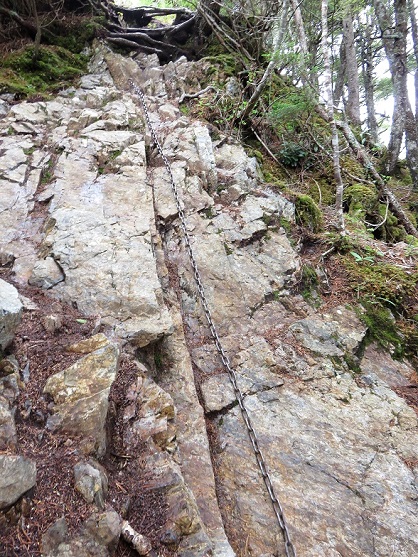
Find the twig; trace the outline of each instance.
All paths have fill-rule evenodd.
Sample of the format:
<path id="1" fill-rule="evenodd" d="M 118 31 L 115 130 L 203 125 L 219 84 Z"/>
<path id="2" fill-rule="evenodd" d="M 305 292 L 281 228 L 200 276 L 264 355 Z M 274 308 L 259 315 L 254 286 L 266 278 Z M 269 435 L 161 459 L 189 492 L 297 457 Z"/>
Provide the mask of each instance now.
<path id="1" fill-rule="evenodd" d="M 386 204 L 386 208 L 385 215 L 383 221 L 376 225 L 376 224 L 369 223 L 368 221 L 364 221 L 366 225 L 367 225 L 373 229 L 373 231 L 377 230 L 380 227 L 387 221 L 389 206 L 389 200 L 388 198 Z"/>
<path id="2" fill-rule="evenodd" d="M 258 141 L 260 142 L 263 147 L 267 152 L 272 159 L 281 167 L 289 179 L 290 177 L 291 179 L 291 175 L 287 170 L 280 162 L 277 158 L 272 152 L 267 145 L 262 139 L 257 132 L 253 126 L 251 128 Z"/>
<path id="3" fill-rule="evenodd" d="M 373 182 L 369 180 L 366 180 L 352 174 L 344 168 L 342 168 L 342 171 L 350 178 L 351 178 L 356 181 L 362 183 L 375 186 L 376 184 Z"/>

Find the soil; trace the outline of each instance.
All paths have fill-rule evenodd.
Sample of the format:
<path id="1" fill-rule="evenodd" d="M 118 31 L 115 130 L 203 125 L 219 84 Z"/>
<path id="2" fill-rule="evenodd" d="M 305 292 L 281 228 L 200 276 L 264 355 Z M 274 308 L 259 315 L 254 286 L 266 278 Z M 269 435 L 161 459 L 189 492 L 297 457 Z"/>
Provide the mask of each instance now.
<path id="1" fill-rule="evenodd" d="M 75 308 L 54 299 L 47 292 L 31 287 L 23 287 L 15 284 L 21 294 L 32 301 L 36 309 L 25 310 L 14 341 L 6 351 L 17 359 L 22 376 L 15 414 L 18 442 L 17 452 L 34 460 L 37 467 L 37 482 L 35 488 L 12 510 L 7 513 L 7 521 L 0 524 L 1 548 L 0 553 L 1 557 L 40 557 L 42 535 L 60 517 L 65 516 L 70 535 L 74 535 L 89 515 L 98 510 L 92 505 L 88 504 L 73 486 L 73 466 L 83 458 L 79 451 L 77 439 L 56 432 L 52 433 L 45 428 L 46 420 L 50 411 L 50 401 L 43 391 L 46 380 L 52 375 L 71 366 L 81 356 L 67 351 L 67 347 L 98 332 L 96 316 L 85 316 Z M 124 407 L 124 394 L 135 376 L 137 369 L 129 354 L 122 354 L 120 368 L 110 396 L 109 429 L 109 446 L 102 463 L 106 469 L 109 485 L 106 507 L 112 507 L 138 531 L 149 538 L 155 550 L 162 557 L 173 557 L 175 552 L 160 542 L 161 533 L 166 521 L 166 506 L 163 493 L 147 490 L 150 478 L 144 476 L 140 450 L 135 454 L 126 455 L 120 440 L 121 423 L 118 412 Z M 138 555 L 131 547 L 121 539 L 115 557 L 125 557 Z M 45 317 L 53 315 L 61 321 L 61 326 L 55 331 L 48 331 L 43 324 Z M 8 269 L 0 269 L 0 277 L 13 284 Z"/>

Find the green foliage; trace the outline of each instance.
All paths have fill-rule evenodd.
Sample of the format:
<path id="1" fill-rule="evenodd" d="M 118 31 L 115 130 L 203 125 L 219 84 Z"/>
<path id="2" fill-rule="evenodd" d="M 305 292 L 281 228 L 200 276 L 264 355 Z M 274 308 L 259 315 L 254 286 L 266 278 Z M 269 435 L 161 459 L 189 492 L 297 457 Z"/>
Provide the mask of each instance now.
<path id="1" fill-rule="evenodd" d="M 81 55 L 76 55 L 63 48 L 54 46 L 40 46 L 38 59 L 34 63 L 34 48 L 30 46 L 14 52 L 2 59 L 2 65 L 0 69 L 0 93 L 8 92 L 28 96 L 38 93 L 53 92 L 69 84 L 86 70 L 87 59 Z"/>
<path id="2" fill-rule="evenodd" d="M 312 103 L 310 99 L 303 90 L 295 88 L 293 90 L 289 87 L 283 85 L 283 83 L 277 82 L 276 88 L 281 85 L 279 96 L 272 104 L 269 112 L 268 117 L 273 124 L 288 131 L 293 131 L 299 128 L 302 119 L 308 115 L 312 109 Z"/>
<path id="3" fill-rule="evenodd" d="M 375 86 L 376 100 L 384 100 L 389 98 L 393 93 L 393 85 L 391 77 L 383 77 L 377 81 Z"/>
<path id="4" fill-rule="evenodd" d="M 308 153 L 302 146 L 297 143 L 290 141 L 284 141 L 278 153 L 280 162 L 286 166 L 295 168 L 301 165 L 301 163 L 307 159 Z"/>
<path id="5" fill-rule="evenodd" d="M 297 224 L 302 226 L 315 233 L 319 232 L 322 228 L 322 214 L 316 203 L 309 195 L 303 194 L 295 194 L 295 216 Z"/>

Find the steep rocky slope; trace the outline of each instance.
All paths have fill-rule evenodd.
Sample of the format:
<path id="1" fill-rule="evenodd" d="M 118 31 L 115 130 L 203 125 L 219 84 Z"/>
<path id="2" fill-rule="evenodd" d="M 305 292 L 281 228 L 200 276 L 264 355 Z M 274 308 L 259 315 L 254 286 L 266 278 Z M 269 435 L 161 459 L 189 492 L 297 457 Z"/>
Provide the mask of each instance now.
<path id="1" fill-rule="evenodd" d="M 249 158 L 241 145 L 180 113 L 177 100 L 181 93 L 200 90 L 199 77 L 207 71 L 209 62 L 189 63 L 182 59 L 161 68 L 153 56 L 129 60 L 97 46 L 87 74 L 76 89 L 64 91 L 52 101 L 12 104 L 2 101 L 0 179 L 0 254 L 4 278 L 25 297 L 2 312 L 22 321 L 13 345 L 8 337 L 1 346 L 12 355 L 3 360 L 0 387 L 0 502 L 6 555 L 128 555 L 132 549 L 119 539 L 124 518 L 142 535 L 140 554 L 223 557 L 285 555 L 284 544 L 256 463 L 233 391 L 209 333 L 184 244 L 168 175 L 150 139 L 141 105 L 127 83 L 130 77 L 144 90 L 152 124 L 171 163 L 208 302 L 226 350 L 229 354 L 288 522 L 292 540 L 300 557 L 411 556 L 418 552 L 416 496 L 417 447 L 417 414 L 392 388 L 410 385 L 416 375 L 410 364 L 397 362 L 373 345 L 364 348 L 366 330 L 353 311 L 335 303 L 316 311 L 291 289 L 300 276 L 300 258 L 279 222 L 294 220 L 294 205 L 263 183 L 255 158 Z"/>

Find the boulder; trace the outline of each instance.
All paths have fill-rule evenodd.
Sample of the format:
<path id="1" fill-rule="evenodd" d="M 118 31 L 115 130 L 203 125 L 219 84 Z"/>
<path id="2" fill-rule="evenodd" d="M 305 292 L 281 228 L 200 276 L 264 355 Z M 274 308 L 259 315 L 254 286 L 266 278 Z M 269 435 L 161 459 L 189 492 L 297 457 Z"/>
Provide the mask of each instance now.
<path id="1" fill-rule="evenodd" d="M 52 376 L 47 380 L 44 391 L 52 396 L 54 401 L 53 414 L 48 418 L 47 427 L 52 430 L 62 430 L 70 434 L 83 437 L 83 450 L 89 454 L 103 455 L 106 447 L 106 441 L 105 426 L 109 401 L 108 400 L 110 388 L 116 376 L 119 358 L 119 350 L 118 346 L 109 342 L 107 345 L 83 357 L 67 369 Z"/>
<path id="2" fill-rule="evenodd" d="M 5 509 L 15 503 L 18 499 L 35 485 L 36 481 L 36 465 L 31 459 L 17 455 L 12 455 L 0 454 L 0 510 Z"/>
<path id="3" fill-rule="evenodd" d="M 3 350 L 9 346 L 15 336 L 15 332 L 21 320 L 23 308 L 18 292 L 15 287 L 0 278 L 0 349 Z"/>

